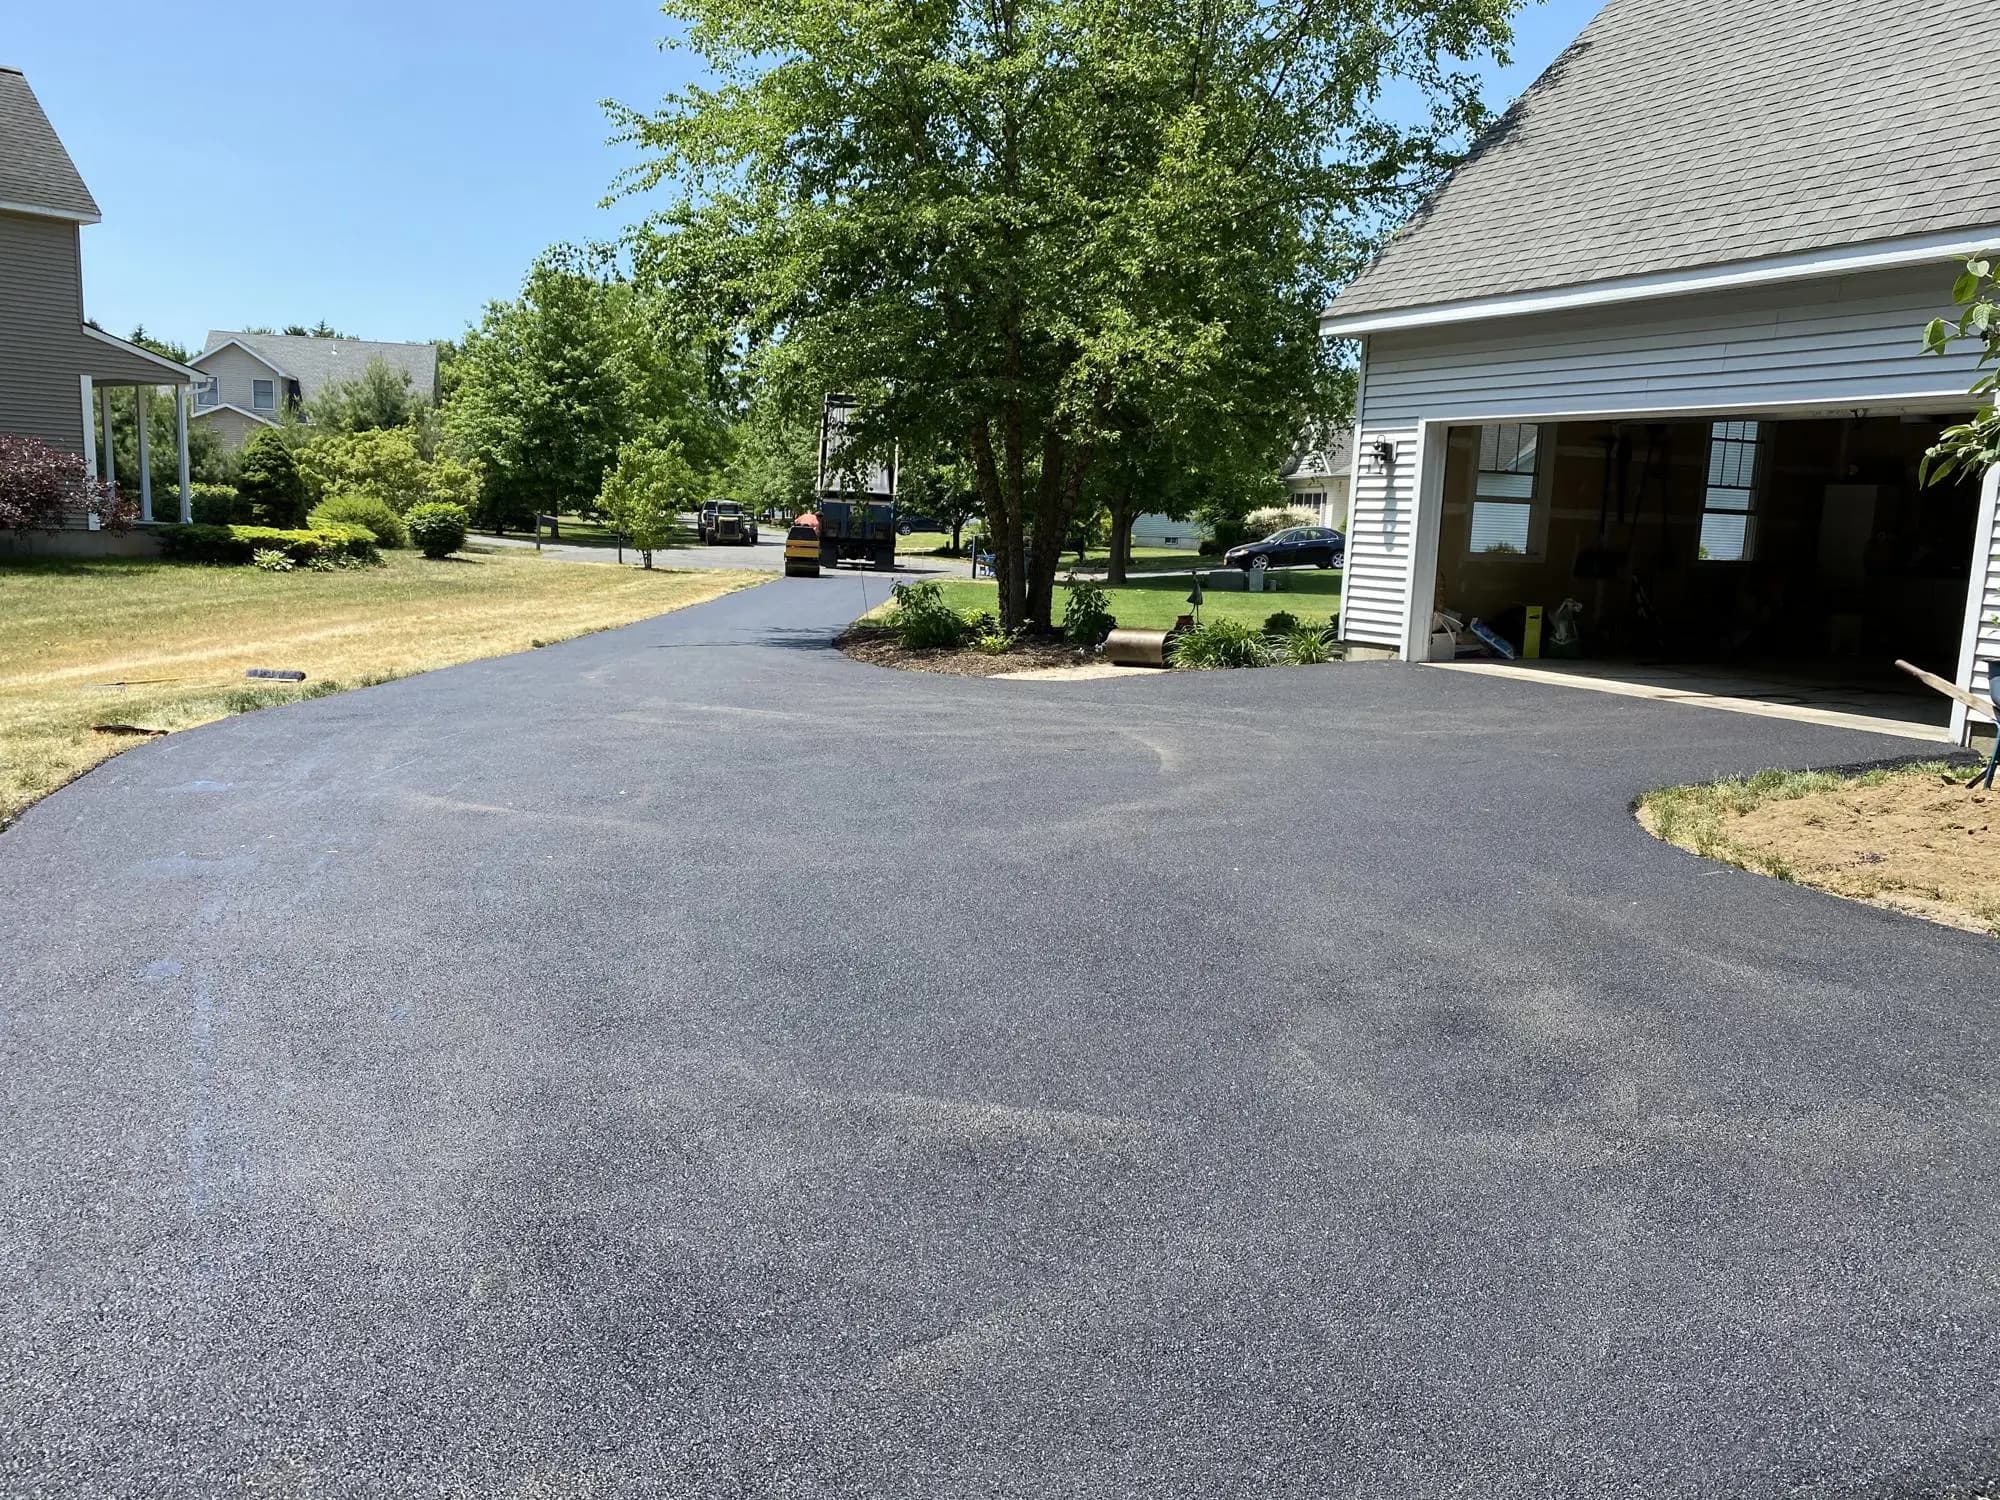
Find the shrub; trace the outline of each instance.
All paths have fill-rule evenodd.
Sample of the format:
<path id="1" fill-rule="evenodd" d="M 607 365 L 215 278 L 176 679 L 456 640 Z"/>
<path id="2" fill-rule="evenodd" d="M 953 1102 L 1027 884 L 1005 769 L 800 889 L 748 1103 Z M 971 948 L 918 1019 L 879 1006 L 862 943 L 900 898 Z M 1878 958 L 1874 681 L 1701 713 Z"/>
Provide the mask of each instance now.
<path id="1" fill-rule="evenodd" d="M 392 549 L 408 547 L 410 538 L 404 519 L 391 507 L 380 499 L 365 495 L 342 495 L 324 501 L 312 511 L 308 521 L 314 528 L 331 524 L 357 525 L 369 531 L 379 546 Z"/>
<path id="2" fill-rule="evenodd" d="M 265 525 L 295 529 L 304 519 L 310 493 L 282 433 L 270 428 L 255 433 L 244 446 L 238 487 L 241 497 L 255 507 L 257 516 Z"/>
<path id="3" fill-rule="evenodd" d="M 1267 508 L 1252 513 L 1245 522 L 1250 538 L 1260 539 L 1288 529 L 1316 524 L 1314 516 L 1304 511 L 1286 508 Z"/>
<path id="4" fill-rule="evenodd" d="M 106 527 L 119 530 L 130 524 L 131 506 L 118 500 L 111 488 L 91 477 L 84 457 L 28 437 L 0 434 L 0 527 L 14 531 L 62 529 L 71 517 L 95 510 Z"/>
<path id="5" fill-rule="evenodd" d="M 1270 651 L 1259 635 L 1246 623 L 1229 619 L 1217 619 L 1185 633 L 1175 640 L 1171 649 L 1171 665 L 1178 669 L 1199 670 L 1268 666 L 1272 658 Z"/>
<path id="6" fill-rule="evenodd" d="M 429 467 L 423 462 L 412 433 L 406 429 L 373 429 L 364 431 L 319 433 L 302 449 L 298 463 L 305 482 L 315 496 L 368 496 L 379 500 L 402 515 L 416 504 L 431 499 Z"/>
<path id="7" fill-rule="evenodd" d="M 277 550 L 294 563 L 307 564 L 322 556 L 337 562 L 369 562 L 377 559 L 374 537 L 364 528 L 335 523 L 310 530 L 291 530 L 254 526 L 220 526 L 193 524 L 162 526 L 156 532 L 164 555 L 178 560 L 231 565 L 253 565 L 258 551 Z"/>
<path id="8" fill-rule="evenodd" d="M 941 586 L 934 580 L 910 584 L 898 584 L 893 591 L 895 607 L 889 618 L 889 627 L 896 632 L 903 647 L 909 650 L 954 648 L 963 645 L 971 633 L 970 623 L 945 602 Z"/>
<path id="9" fill-rule="evenodd" d="M 458 505 L 434 502 L 427 502 L 410 507 L 404 517 L 411 542 L 428 558 L 439 559 L 461 549 L 466 542 L 469 519 L 466 511 Z"/>
<path id="10" fill-rule="evenodd" d="M 1063 615 L 1063 635 L 1071 644 L 1087 647 L 1095 647 L 1101 644 L 1117 623 L 1109 610 L 1108 596 L 1104 588 L 1094 581 L 1080 579 L 1072 572 L 1065 580 L 1068 596 Z"/>
<path id="11" fill-rule="evenodd" d="M 1268 616 L 1263 625 L 1263 633 L 1268 636 L 1287 636 L 1299 629 L 1299 620 L 1291 612 L 1280 610 Z"/>
<path id="12" fill-rule="evenodd" d="M 1211 525 L 1209 536 L 1197 547 L 1200 556 L 1221 556 L 1229 549 L 1254 539 L 1250 530 L 1244 522 L 1227 518 L 1215 520 Z M 1257 533 L 1258 538 L 1267 533 Z"/>
<path id="13" fill-rule="evenodd" d="M 1318 665 L 1332 660 L 1332 645 L 1328 631 L 1314 627 L 1298 627 L 1285 633 L 1279 647 L 1285 662 L 1294 665 Z"/>
<path id="14" fill-rule="evenodd" d="M 190 510 L 194 524 L 222 526 L 251 523 L 254 519 L 254 505 L 242 497 L 234 486 L 210 483 L 191 484 Z"/>
<path id="15" fill-rule="evenodd" d="M 481 476 L 477 467 L 449 456 L 440 455 L 429 463 L 425 476 L 425 497 L 433 502 L 459 505 L 470 514 L 476 513 L 481 493 Z"/>

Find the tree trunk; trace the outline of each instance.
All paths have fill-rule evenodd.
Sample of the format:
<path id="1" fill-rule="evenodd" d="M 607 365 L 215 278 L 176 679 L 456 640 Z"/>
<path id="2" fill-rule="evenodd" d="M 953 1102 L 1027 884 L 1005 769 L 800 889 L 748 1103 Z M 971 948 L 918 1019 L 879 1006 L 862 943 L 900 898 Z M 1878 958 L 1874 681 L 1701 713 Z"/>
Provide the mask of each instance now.
<path id="1" fill-rule="evenodd" d="M 1106 585 L 1114 587 L 1124 585 L 1127 579 L 1131 553 L 1131 533 L 1137 515 L 1134 496 L 1129 492 L 1112 502 L 1110 510 L 1111 531 Z"/>
<path id="2" fill-rule="evenodd" d="M 977 483 L 989 519 L 990 542 L 1002 630 L 1010 631 L 1020 628 L 1026 622 L 1018 498 L 1005 492 L 992 444 L 990 428 L 983 419 L 972 423 L 968 441 Z"/>

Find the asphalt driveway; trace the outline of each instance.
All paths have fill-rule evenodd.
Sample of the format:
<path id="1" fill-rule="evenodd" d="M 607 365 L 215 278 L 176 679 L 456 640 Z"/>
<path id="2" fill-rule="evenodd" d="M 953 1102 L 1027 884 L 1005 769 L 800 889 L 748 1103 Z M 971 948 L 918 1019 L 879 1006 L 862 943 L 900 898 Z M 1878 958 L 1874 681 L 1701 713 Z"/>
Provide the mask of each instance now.
<path id="1" fill-rule="evenodd" d="M 1645 838 L 1625 809 L 1648 786 L 1761 766 L 1850 763 L 1900 748 L 1873 736 L 1392 665 L 1058 684 L 967 681 L 867 669 L 824 644 L 886 581 L 848 575 L 773 584 L 623 631 L 218 724 L 129 752 L 29 812 L 0 842 L 11 954 L 0 984 L 0 1494 L 103 1497 L 1142 1496 L 1945 1496 L 2000 1480 L 2000 1028 L 1994 943 L 1703 863 Z"/>

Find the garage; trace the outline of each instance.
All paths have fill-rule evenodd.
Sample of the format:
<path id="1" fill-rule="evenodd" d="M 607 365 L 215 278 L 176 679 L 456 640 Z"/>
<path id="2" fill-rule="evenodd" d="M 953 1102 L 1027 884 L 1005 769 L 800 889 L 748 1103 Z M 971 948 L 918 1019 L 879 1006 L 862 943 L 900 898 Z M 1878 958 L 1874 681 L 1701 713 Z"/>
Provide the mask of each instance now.
<path id="1" fill-rule="evenodd" d="M 1430 661 L 1492 662 L 1516 652 L 1512 670 L 1553 675 L 1572 684 L 1881 721 L 1948 734 L 1951 704 L 1893 667 L 1900 658 L 1950 677 L 1958 666 L 1982 495 L 1978 479 L 1925 487 L 1918 476 L 1922 458 L 1955 414 L 1850 412 L 1800 417 L 1748 412 L 1672 420 L 1584 420 L 1450 425 L 1444 439 Z"/>
<path id="2" fill-rule="evenodd" d="M 1939 430 L 1989 401 L 1970 394 L 1982 372 L 1976 340 L 1927 348 L 1926 325 L 1956 316 L 1954 281 L 2000 248 L 2000 174 L 1964 143 L 1990 135 L 1993 90 L 1983 73 L 1913 85 L 1906 59 L 1929 55 L 1961 23 L 1921 6 L 1886 12 L 1864 27 L 1833 27 L 1812 7 L 1609 6 L 1325 308 L 1319 328 L 1355 364 L 1355 441 L 1340 631 L 1351 656 L 1431 662 L 1441 614 L 1526 646 L 1537 609 L 1547 650 L 1524 665 L 1465 665 L 1754 711 L 1830 714 L 1957 739 L 1991 719 L 1910 684 L 1893 665 L 1906 658 L 1986 702 L 1986 663 L 2000 657 L 2000 468 L 1948 487 L 1921 487 L 1916 470 Z"/>

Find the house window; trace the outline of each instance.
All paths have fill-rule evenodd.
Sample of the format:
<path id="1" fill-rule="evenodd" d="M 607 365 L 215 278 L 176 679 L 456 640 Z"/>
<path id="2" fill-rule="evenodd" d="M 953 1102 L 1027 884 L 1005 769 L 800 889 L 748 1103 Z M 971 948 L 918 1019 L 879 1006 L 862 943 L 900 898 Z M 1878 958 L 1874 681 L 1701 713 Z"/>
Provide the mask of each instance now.
<path id="1" fill-rule="evenodd" d="M 1712 423 L 1706 486 L 1697 555 L 1702 561 L 1735 562 L 1748 561 L 1753 556 L 1756 491 L 1761 446 L 1760 425 L 1757 421 L 1725 421 Z"/>
<path id="2" fill-rule="evenodd" d="M 1481 427 L 1479 459 L 1471 517 L 1469 551 L 1476 555 L 1528 555 L 1534 550 L 1539 446 L 1539 428 L 1533 424 L 1506 424 Z"/>
<path id="3" fill-rule="evenodd" d="M 274 381 L 265 379 L 253 380 L 253 409 L 259 411 L 275 410 L 275 400 Z"/>
<path id="4" fill-rule="evenodd" d="M 196 388 L 196 405 L 200 408 L 210 408 L 219 404 L 219 391 L 217 377 L 208 377 L 198 382 Z"/>

